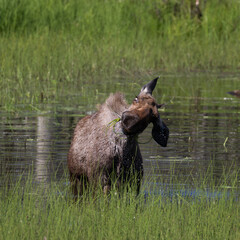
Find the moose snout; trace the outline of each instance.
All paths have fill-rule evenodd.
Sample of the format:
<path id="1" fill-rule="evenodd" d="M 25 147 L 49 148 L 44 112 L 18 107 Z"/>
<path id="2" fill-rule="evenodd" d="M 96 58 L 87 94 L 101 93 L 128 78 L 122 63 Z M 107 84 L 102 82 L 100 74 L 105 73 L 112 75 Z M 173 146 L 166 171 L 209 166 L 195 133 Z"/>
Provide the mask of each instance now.
<path id="1" fill-rule="evenodd" d="M 142 119 L 138 114 L 133 111 L 127 111 L 123 112 L 121 120 L 124 133 L 128 135 L 136 134 L 140 133 L 146 128 L 148 124 L 145 120 L 146 119 Z"/>
<path id="2" fill-rule="evenodd" d="M 124 111 L 126 112 L 123 112 L 121 119 L 123 129 L 125 134 L 131 134 L 133 132 L 134 128 L 134 127 L 139 120 L 139 119 L 138 115 L 134 114 L 129 111 Z"/>

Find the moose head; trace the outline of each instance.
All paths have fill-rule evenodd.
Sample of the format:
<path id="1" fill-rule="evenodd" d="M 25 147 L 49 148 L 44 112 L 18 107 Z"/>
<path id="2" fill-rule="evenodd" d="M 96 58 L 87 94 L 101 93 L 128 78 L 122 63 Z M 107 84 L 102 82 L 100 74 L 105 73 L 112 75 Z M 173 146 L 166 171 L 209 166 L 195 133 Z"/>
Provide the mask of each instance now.
<path id="1" fill-rule="evenodd" d="M 133 101 L 129 108 L 123 112 L 121 120 L 122 124 L 123 132 L 127 135 L 137 135 L 144 131 L 148 124 L 153 123 L 152 134 L 153 139 L 160 145 L 166 148 L 169 135 L 169 129 L 161 119 L 158 110 L 162 105 L 157 104 L 156 100 L 153 98 L 152 93 L 157 83 L 158 77 L 151 81 L 147 84 L 143 86 L 139 94 Z"/>

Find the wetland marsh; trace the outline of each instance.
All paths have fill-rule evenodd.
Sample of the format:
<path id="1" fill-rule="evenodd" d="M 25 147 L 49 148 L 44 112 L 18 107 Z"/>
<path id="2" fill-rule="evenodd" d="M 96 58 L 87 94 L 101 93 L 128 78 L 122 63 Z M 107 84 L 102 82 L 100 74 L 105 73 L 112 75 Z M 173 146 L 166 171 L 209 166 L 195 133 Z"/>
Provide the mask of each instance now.
<path id="1" fill-rule="evenodd" d="M 0 239 L 170 239 L 240 239 L 239 193 L 240 183 L 239 177 L 240 157 L 240 99 L 226 93 L 240 88 L 240 44 L 240 22 L 239 17 L 240 3 L 236 1 L 200 1 L 203 17 L 199 19 L 192 15 L 191 1 L 146 1 L 61 1 L 53 0 L 32 1 L 28 0 L 7 2 L 0 0 L 1 23 L 0 28 Z M 96 199 L 84 199 L 81 204 L 73 204 L 70 193 L 66 161 L 73 130 L 78 120 L 86 115 L 95 112 L 97 104 L 102 104 L 111 92 L 123 92 L 130 103 L 139 92 L 142 85 L 160 74 L 160 79 L 153 95 L 159 103 L 165 103 L 165 108 L 160 110 L 161 117 L 170 129 L 168 148 L 160 148 L 151 138 L 151 126 L 138 138 L 144 161 L 144 177 L 140 195 L 137 199 L 129 193 L 120 198 L 116 197 L 113 190 L 110 202 L 100 192 Z"/>

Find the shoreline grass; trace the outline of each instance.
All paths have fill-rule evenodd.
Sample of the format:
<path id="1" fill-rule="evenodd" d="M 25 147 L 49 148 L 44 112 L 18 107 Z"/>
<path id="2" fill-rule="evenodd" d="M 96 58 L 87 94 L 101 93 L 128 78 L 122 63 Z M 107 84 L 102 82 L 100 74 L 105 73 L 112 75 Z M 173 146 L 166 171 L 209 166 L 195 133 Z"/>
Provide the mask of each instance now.
<path id="1" fill-rule="evenodd" d="M 0 239 L 99 239 L 213 239 L 239 239 L 240 235 L 240 222 L 239 224 L 240 211 L 239 198 L 236 198 L 236 176 L 232 176 L 231 188 L 223 188 L 210 187 L 210 191 L 216 191 L 221 193 L 221 197 L 208 197 L 205 184 L 199 186 L 196 191 L 199 191 L 199 196 L 195 199 L 191 197 L 184 197 L 180 194 L 184 189 L 176 190 L 175 197 L 150 194 L 147 198 L 142 192 L 137 199 L 132 192 L 126 193 L 125 191 L 120 198 L 113 190 L 109 199 L 101 193 L 95 194 L 95 198 L 84 196 L 81 202 L 73 203 L 69 187 L 66 187 L 66 181 L 65 177 L 60 181 L 51 183 L 47 185 L 32 185 L 31 175 L 24 183 L 18 182 L 15 186 L 7 190 L 0 189 Z"/>
<path id="2" fill-rule="evenodd" d="M 163 1 L 112 1 L 78 1 L 74 0 L 66 1 L 48 0 L 35 1 L 25 0 L 21 1 L 13 0 L 10 5 L 6 0 L 0 0 L 1 19 L 0 26 L 0 94 L 1 98 L 0 105 L 4 106 L 13 105 L 17 102 L 36 104 L 47 98 L 49 102 L 54 102 L 68 87 L 72 90 L 91 84 L 95 84 L 100 81 L 105 84 L 104 78 L 113 79 L 117 76 L 135 76 L 158 75 L 163 72 L 218 71 L 228 71 L 239 72 L 240 62 L 238 38 L 240 40 L 240 26 L 239 21 L 240 2 L 226 0 L 217 2 L 207 1 L 201 7 L 203 14 L 202 20 L 192 17 L 191 1 L 185 1 L 181 4 L 176 5 L 176 1 L 172 0 L 167 3 Z M 136 82 L 136 77 L 132 80 Z"/>

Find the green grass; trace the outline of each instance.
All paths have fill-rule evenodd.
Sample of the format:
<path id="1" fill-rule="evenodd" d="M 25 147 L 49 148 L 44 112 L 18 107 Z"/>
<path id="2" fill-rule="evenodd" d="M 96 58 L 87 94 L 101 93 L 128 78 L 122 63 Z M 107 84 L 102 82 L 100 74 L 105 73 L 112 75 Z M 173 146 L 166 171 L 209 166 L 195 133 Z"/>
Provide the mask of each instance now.
<path id="1" fill-rule="evenodd" d="M 184 1 L 180 4 L 173 0 L 166 3 L 161 0 L 151 1 L 117 1 L 113 0 L 101 1 L 72 0 L 68 1 L 48 0 L 33 1 L 27 0 L 12 0 L 10 4 L 7 0 L 0 0 L 0 97 L 0 105 L 7 109 L 11 108 L 13 105 L 21 103 L 34 105 L 43 102 L 53 102 L 58 101 L 58 96 L 66 95 L 78 92 L 90 85 L 113 83 L 118 76 L 130 78 L 136 83 L 138 79 L 169 72 L 212 71 L 239 71 L 240 63 L 240 46 L 238 42 L 240 38 L 240 21 L 239 17 L 240 3 L 232 0 L 200 2 L 203 15 L 201 21 L 191 15 L 191 1 Z"/>
<path id="2" fill-rule="evenodd" d="M 31 177 L 29 177 L 25 183 L 18 182 L 15 186 L 9 189 L 6 187 L 0 189 L 0 239 L 104 239 L 205 239 L 239 239 L 240 235 L 240 209 L 239 200 L 236 196 L 239 178 L 238 174 L 233 174 L 228 177 L 223 177 L 221 183 L 216 187 L 216 181 L 209 181 L 210 176 L 206 176 L 202 179 L 202 183 L 194 185 L 198 194 L 195 198 L 188 196 L 183 196 L 181 193 L 187 190 L 182 187 L 174 192 L 174 195 L 149 195 L 147 199 L 142 192 L 137 199 L 133 193 L 123 193 L 120 199 L 114 190 L 108 198 L 101 193 L 97 193 L 94 198 L 88 196 L 84 196 L 81 202 L 74 203 L 71 198 L 69 187 L 64 184 L 68 181 L 65 177 L 60 181 L 42 186 L 33 186 Z M 209 192 L 216 192 L 216 197 L 209 196 Z M 155 190 L 159 190 L 156 184 Z"/>

